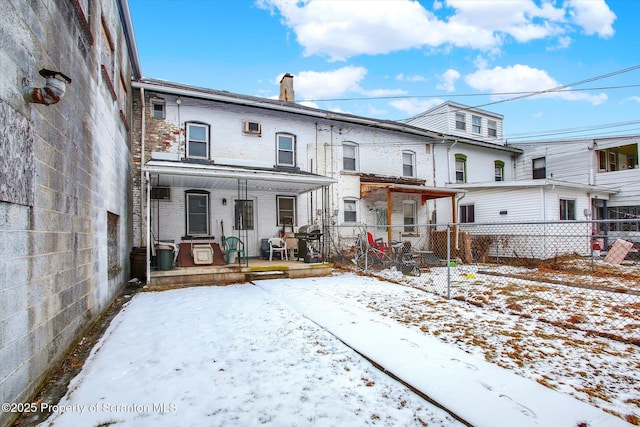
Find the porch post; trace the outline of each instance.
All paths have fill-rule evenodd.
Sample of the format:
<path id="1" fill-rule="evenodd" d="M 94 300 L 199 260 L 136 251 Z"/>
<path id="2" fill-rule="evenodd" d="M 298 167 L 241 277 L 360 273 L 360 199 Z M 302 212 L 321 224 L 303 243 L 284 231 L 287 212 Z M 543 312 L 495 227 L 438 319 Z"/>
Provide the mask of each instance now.
<path id="1" fill-rule="evenodd" d="M 145 211 L 146 225 L 145 229 L 146 249 L 146 285 L 150 285 L 151 265 L 151 246 L 153 243 L 150 238 L 150 198 L 151 184 L 150 179 L 149 172 L 145 172 L 146 196 L 145 194 L 146 202 Z"/>

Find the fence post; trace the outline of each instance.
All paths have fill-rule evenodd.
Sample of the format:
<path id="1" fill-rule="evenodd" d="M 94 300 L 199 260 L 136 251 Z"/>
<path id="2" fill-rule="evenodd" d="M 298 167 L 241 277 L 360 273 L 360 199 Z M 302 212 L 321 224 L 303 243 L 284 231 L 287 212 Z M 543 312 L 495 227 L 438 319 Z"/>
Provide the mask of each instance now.
<path id="1" fill-rule="evenodd" d="M 450 255 L 451 249 L 451 224 L 447 224 L 447 299 L 450 299 L 451 277 L 451 259 Z"/>

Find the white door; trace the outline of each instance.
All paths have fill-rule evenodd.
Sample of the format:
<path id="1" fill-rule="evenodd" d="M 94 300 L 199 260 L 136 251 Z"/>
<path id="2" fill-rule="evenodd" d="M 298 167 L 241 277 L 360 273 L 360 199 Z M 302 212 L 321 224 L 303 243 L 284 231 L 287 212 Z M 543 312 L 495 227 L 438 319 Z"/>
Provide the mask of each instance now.
<path id="1" fill-rule="evenodd" d="M 252 257 L 259 256 L 259 248 L 257 234 L 257 226 L 256 221 L 258 217 L 256 212 L 257 206 L 255 197 L 245 199 L 234 199 L 234 214 L 233 235 L 239 237 L 244 243 L 246 252 L 248 257 Z"/>

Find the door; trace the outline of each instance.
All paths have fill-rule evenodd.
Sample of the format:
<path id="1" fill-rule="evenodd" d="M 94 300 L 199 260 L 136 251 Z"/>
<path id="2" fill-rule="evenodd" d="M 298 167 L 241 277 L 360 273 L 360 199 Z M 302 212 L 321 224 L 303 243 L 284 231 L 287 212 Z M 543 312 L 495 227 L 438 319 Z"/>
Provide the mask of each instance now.
<path id="1" fill-rule="evenodd" d="M 233 234 L 241 239 L 245 244 L 245 250 L 248 257 L 252 257 L 259 256 L 258 249 L 257 227 L 256 220 L 257 219 L 256 208 L 257 204 L 254 198 L 249 198 L 245 199 L 234 199 L 234 215 Z"/>

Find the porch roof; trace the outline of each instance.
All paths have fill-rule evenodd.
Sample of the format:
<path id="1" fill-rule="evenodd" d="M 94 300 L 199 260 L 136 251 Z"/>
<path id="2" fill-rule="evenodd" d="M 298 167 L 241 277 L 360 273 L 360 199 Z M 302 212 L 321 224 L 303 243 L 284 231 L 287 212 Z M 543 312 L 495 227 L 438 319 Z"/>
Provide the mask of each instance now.
<path id="1" fill-rule="evenodd" d="M 173 161 L 151 160 L 142 167 L 142 171 L 159 176 L 157 185 L 162 186 L 200 188 L 212 188 L 222 190 L 234 190 L 238 188 L 238 182 L 246 180 L 248 191 L 267 191 L 300 194 L 322 188 L 336 182 L 333 178 L 293 169 L 275 169 L 255 168 L 240 166 L 231 166 L 215 164 L 179 162 Z"/>
<path id="2" fill-rule="evenodd" d="M 421 185 L 413 185 L 393 183 L 367 182 L 361 182 L 360 189 L 361 197 L 365 197 L 374 193 L 385 193 L 390 192 L 416 194 L 421 195 L 423 205 L 427 199 L 428 200 L 448 197 L 452 197 L 458 194 L 462 194 L 466 192 L 465 190 L 444 188 L 428 187 Z"/>

